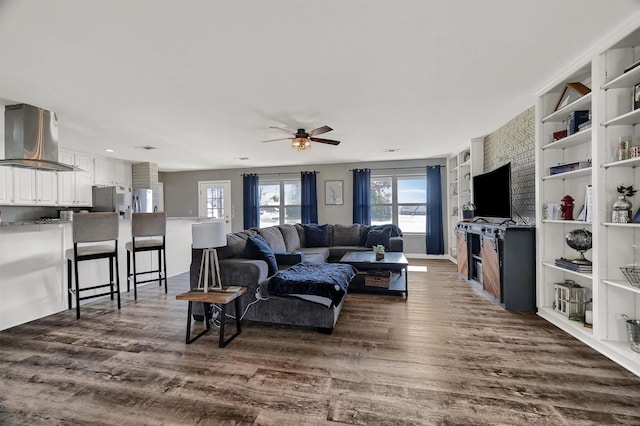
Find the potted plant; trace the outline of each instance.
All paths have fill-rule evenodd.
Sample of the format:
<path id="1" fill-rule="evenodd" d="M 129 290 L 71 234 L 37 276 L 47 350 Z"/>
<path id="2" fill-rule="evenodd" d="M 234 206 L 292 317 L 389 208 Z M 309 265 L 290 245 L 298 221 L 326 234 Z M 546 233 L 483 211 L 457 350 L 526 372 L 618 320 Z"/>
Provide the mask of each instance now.
<path id="1" fill-rule="evenodd" d="M 373 246 L 373 252 L 374 252 L 376 256 L 376 260 L 380 260 L 384 258 L 385 250 L 385 249 L 384 245 L 379 244 Z"/>
<path id="2" fill-rule="evenodd" d="M 469 220 L 473 219 L 475 210 L 475 206 L 472 202 L 468 202 L 462 206 L 463 220 Z"/>
<path id="3" fill-rule="evenodd" d="M 626 223 L 631 222 L 632 216 L 632 203 L 626 197 L 632 197 L 638 191 L 633 189 L 633 185 L 629 186 L 625 186 L 622 184 L 616 188 L 619 195 L 617 200 L 613 203 L 612 222 L 617 223 Z"/>

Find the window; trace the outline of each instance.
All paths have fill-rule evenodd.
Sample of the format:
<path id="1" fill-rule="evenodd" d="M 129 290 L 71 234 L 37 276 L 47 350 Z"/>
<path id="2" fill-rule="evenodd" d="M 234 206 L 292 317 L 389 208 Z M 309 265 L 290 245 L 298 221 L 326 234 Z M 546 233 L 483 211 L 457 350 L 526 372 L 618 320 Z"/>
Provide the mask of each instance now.
<path id="1" fill-rule="evenodd" d="M 293 179 L 289 180 L 275 180 L 262 182 L 259 184 L 260 200 L 260 227 L 264 227 L 288 223 L 299 223 L 301 220 L 301 183 L 300 179 Z"/>
<path id="2" fill-rule="evenodd" d="M 371 225 L 378 225 L 392 223 L 397 225 L 403 232 L 412 233 L 426 233 L 426 174 L 409 175 L 371 176 Z"/>

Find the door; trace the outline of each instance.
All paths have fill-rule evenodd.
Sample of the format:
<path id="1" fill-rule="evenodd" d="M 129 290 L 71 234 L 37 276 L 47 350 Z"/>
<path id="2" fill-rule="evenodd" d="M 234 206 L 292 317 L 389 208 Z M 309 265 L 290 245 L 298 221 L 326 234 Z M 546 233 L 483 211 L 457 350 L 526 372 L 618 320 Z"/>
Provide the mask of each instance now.
<path id="1" fill-rule="evenodd" d="M 199 209 L 199 216 L 211 218 L 215 221 L 225 221 L 228 233 L 232 233 L 231 210 L 231 192 L 230 187 L 231 183 L 228 181 L 204 181 L 198 182 L 199 195 L 198 199 Z"/>
<path id="2" fill-rule="evenodd" d="M 458 273 L 468 279 L 468 255 L 467 234 L 465 231 L 459 230 L 457 233 L 457 263 Z"/>
<path id="3" fill-rule="evenodd" d="M 501 301 L 500 269 L 499 254 L 498 241 L 499 240 L 483 236 L 480 256 L 481 256 L 483 268 L 483 289 L 495 297 L 497 300 Z"/>

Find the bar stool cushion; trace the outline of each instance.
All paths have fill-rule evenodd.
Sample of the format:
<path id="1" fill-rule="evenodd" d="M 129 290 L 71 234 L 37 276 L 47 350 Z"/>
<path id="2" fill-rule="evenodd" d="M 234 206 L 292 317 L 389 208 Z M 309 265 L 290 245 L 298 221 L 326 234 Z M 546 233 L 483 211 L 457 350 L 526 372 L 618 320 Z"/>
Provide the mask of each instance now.
<path id="1" fill-rule="evenodd" d="M 136 239 L 136 249 L 148 248 L 155 247 L 162 247 L 163 243 L 162 239 L 152 239 Z M 125 245 L 126 251 L 133 251 L 133 243 L 128 241 Z"/>
<path id="2" fill-rule="evenodd" d="M 78 246 L 77 252 L 79 256 L 83 256 L 101 254 L 114 253 L 114 245 L 87 245 L 85 246 Z M 74 249 L 72 248 L 65 251 L 65 258 L 69 260 L 74 260 Z"/>

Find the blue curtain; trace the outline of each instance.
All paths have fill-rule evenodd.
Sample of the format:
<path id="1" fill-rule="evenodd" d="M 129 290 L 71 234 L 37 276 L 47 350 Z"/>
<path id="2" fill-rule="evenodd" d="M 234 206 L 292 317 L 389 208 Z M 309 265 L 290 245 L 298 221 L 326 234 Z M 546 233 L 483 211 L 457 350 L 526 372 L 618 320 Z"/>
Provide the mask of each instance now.
<path id="1" fill-rule="evenodd" d="M 357 223 L 365 225 L 371 225 L 370 185 L 370 169 L 353 169 L 353 223 Z"/>
<path id="2" fill-rule="evenodd" d="M 427 182 L 426 233 L 426 254 L 444 254 L 444 242 L 443 229 L 442 206 L 441 173 L 441 166 L 427 166 L 426 170 Z"/>
<path id="3" fill-rule="evenodd" d="M 301 223 L 305 224 L 318 223 L 317 194 L 317 184 L 316 176 L 317 172 L 309 172 L 303 171 L 301 174 Z"/>
<path id="4" fill-rule="evenodd" d="M 259 219 L 260 215 L 259 206 L 260 201 L 259 198 L 259 178 L 257 174 L 243 174 L 243 229 L 247 229 L 259 226 Z"/>

